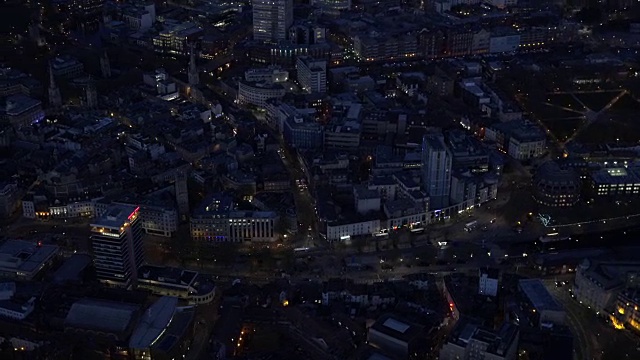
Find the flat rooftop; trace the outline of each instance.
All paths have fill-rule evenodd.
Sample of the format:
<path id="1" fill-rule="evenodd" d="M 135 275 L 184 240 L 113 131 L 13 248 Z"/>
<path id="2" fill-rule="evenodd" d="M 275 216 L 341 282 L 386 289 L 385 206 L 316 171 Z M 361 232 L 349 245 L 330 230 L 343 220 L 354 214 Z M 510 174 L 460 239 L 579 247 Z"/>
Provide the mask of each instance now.
<path id="1" fill-rule="evenodd" d="M 519 281 L 519 286 L 522 292 L 525 294 L 536 310 L 541 311 L 564 311 L 563 307 L 556 301 L 548 291 L 540 279 L 523 279 Z"/>
<path id="2" fill-rule="evenodd" d="M 46 262 L 58 253 L 59 249 L 56 245 L 38 245 L 37 243 L 20 240 L 8 240 L 0 246 L 0 272 L 12 272 L 31 273 L 37 270 Z"/>
<path id="3" fill-rule="evenodd" d="M 103 227 L 114 228 L 118 229 L 124 225 L 134 214 L 139 208 L 139 207 L 133 205 L 119 204 L 115 204 L 110 206 L 104 214 L 99 218 L 94 221 L 90 226 Z"/>
<path id="4" fill-rule="evenodd" d="M 378 319 L 370 328 L 396 339 L 406 342 L 410 341 L 418 336 L 423 332 L 423 328 L 420 326 L 404 320 L 390 314 L 385 314 Z"/>

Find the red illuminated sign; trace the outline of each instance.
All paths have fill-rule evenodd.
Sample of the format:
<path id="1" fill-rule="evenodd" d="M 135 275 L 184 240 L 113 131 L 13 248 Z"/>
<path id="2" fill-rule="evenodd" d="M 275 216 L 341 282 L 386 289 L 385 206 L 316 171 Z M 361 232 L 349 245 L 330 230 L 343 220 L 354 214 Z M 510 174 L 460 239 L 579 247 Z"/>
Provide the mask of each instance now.
<path id="1" fill-rule="evenodd" d="M 138 210 L 139 212 L 140 207 L 138 207 L 128 216 L 128 220 L 131 220 L 135 215 L 136 217 Z"/>

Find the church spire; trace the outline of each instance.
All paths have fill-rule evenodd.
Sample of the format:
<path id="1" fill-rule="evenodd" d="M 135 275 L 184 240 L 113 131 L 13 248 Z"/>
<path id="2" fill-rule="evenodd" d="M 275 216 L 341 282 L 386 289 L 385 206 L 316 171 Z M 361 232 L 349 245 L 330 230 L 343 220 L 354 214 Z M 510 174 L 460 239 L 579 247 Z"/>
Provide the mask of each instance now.
<path id="1" fill-rule="evenodd" d="M 195 48 L 194 43 L 190 44 L 190 58 L 188 72 L 188 77 L 189 85 L 194 86 L 198 85 L 199 83 L 199 76 L 196 64 Z"/>

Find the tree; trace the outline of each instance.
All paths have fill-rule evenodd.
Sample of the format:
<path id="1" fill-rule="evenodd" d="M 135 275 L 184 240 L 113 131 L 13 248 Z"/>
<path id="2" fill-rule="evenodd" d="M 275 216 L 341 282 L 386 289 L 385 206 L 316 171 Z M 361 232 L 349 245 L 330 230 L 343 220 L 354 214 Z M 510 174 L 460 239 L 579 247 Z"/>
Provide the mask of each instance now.
<path id="1" fill-rule="evenodd" d="M 354 246 L 357 250 L 359 252 L 363 252 L 364 247 L 367 245 L 368 241 L 366 237 L 362 236 L 357 236 L 352 239 L 352 241 Z"/>

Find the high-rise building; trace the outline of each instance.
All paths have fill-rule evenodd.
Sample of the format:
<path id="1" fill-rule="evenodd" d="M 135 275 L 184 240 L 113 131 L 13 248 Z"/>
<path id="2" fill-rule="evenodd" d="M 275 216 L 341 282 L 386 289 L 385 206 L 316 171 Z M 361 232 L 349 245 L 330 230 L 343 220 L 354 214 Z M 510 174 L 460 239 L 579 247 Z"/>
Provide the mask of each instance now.
<path id="1" fill-rule="evenodd" d="M 253 0 L 253 35 L 255 40 L 270 41 L 286 40 L 289 28 L 293 22 L 293 0 Z"/>
<path id="2" fill-rule="evenodd" d="M 48 93 L 49 105 L 54 108 L 59 108 L 62 104 L 62 99 L 60 91 L 56 84 L 52 67 L 50 65 L 49 70 L 49 77 L 50 75 Z"/>
<path id="3" fill-rule="evenodd" d="M 137 270 L 143 263 L 144 254 L 142 241 L 143 231 L 140 220 L 139 213 L 140 208 L 132 205 L 113 205 L 100 217 L 91 224 L 91 239 L 94 256 L 94 264 L 99 280 L 108 285 L 119 286 L 127 288 L 137 281 Z"/>
<path id="4" fill-rule="evenodd" d="M 429 195 L 431 208 L 440 209 L 447 207 L 449 204 L 451 180 L 452 159 L 452 155 L 445 142 L 443 134 L 428 134 L 423 137 L 422 152 L 422 179 L 424 191 Z"/>
<path id="5" fill-rule="evenodd" d="M 326 93 L 326 61 L 322 60 L 314 60 L 313 58 L 306 56 L 298 57 L 296 66 L 298 82 L 304 91 L 310 93 Z"/>

